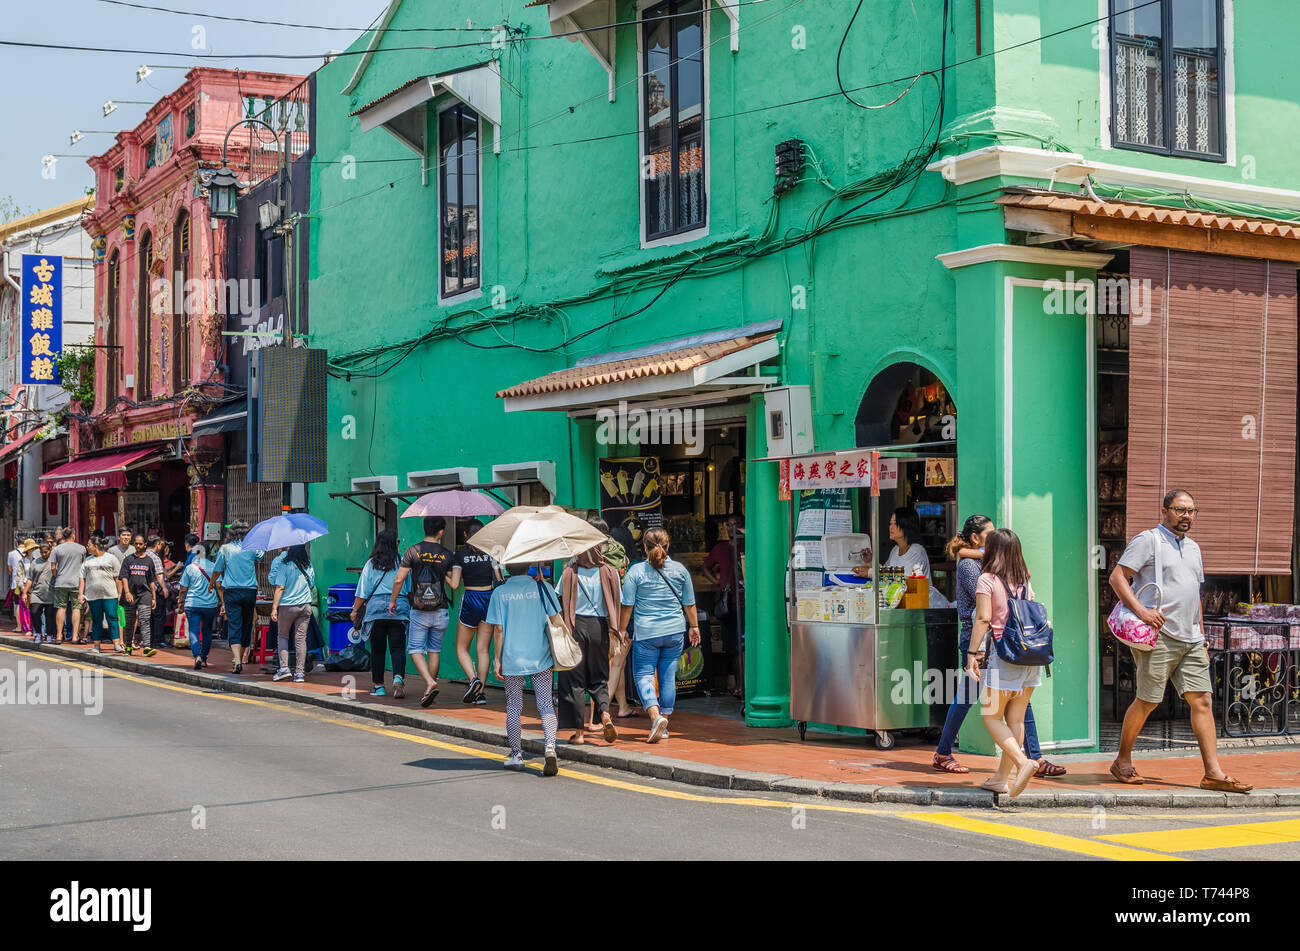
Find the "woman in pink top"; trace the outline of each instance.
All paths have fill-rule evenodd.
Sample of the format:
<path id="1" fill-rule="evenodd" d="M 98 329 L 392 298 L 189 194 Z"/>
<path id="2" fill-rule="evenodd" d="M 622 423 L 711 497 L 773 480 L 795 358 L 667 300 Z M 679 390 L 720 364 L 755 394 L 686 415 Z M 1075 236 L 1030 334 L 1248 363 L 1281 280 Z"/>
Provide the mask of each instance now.
<path id="1" fill-rule="evenodd" d="M 1013 798 L 1021 794 L 1039 765 L 1023 753 L 1024 717 L 1034 688 L 1041 683 L 1041 668 L 1006 663 L 998 655 L 987 635 L 991 632 L 994 639 L 1001 637 L 1008 615 L 1008 589 L 1017 597 L 1032 599 L 1033 594 L 1018 537 L 1010 529 L 998 529 L 987 537 L 982 573 L 976 585 L 976 606 L 970 649 L 967 653 L 967 672 L 979 680 L 979 667 L 985 655 L 989 657 L 981 700 L 981 712 L 985 726 L 1003 753 L 996 774 L 980 785 L 995 792 L 1009 792 Z"/>

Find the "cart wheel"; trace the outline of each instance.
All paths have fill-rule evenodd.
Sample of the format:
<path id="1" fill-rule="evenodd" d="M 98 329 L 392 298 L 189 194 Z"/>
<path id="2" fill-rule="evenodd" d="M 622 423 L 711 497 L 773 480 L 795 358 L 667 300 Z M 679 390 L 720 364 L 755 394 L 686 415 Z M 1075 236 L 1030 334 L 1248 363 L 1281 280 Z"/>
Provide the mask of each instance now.
<path id="1" fill-rule="evenodd" d="M 805 739 L 807 727 L 807 721 L 799 721 L 797 725 L 801 741 Z"/>
<path id="2" fill-rule="evenodd" d="M 875 735 L 876 737 L 876 745 L 878 749 L 887 750 L 892 748 L 895 744 L 895 738 L 889 731 L 877 731 Z"/>

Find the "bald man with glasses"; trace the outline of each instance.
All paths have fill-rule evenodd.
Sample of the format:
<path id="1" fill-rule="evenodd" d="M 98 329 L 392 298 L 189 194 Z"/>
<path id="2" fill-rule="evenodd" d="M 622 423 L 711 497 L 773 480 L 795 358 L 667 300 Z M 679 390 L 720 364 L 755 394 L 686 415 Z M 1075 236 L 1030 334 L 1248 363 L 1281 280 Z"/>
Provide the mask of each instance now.
<path id="1" fill-rule="evenodd" d="M 1204 630 L 1200 591 L 1205 578 L 1199 545 L 1188 536 L 1198 510 L 1189 491 L 1177 489 L 1169 491 L 1163 499 L 1161 524 L 1134 537 L 1108 578 L 1118 598 L 1143 622 L 1158 632 L 1156 645 L 1150 650 L 1132 650 L 1136 668 L 1136 697 L 1124 717 L 1118 754 L 1109 771 L 1122 784 L 1144 783 L 1131 762 L 1132 749 L 1150 713 L 1162 702 L 1168 682 L 1187 701 L 1191 712 L 1191 722 L 1206 770 L 1200 788 L 1223 792 L 1248 793 L 1253 787 L 1225 775 L 1217 758 L 1217 738 L 1212 706 L 1212 679 Z M 1159 586 L 1159 601 L 1153 609 L 1141 604 L 1134 593 L 1153 581 Z"/>

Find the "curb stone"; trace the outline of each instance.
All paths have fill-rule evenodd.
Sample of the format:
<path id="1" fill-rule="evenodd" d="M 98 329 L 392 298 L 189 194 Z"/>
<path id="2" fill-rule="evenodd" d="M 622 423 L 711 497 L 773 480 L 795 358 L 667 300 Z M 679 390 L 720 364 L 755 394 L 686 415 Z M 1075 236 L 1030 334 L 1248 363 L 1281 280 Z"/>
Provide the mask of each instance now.
<path id="1" fill-rule="evenodd" d="M 1039 808 L 1069 807 L 1269 809 L 1284 806 L 1300 806 L 1300 787 L 1259 790 L 1240 796 L 1191 789 L 1185 792 L 1130 792 L 1030 789 L 1016 799 L 971 787 L 931 787 L 887 786 L 821 781 L 714 766 L 705 763 L 650 756 L 620 748 L 558 745 L 560 760 L 625 771 L 639 776 L 710 788 L 782 793 L 846 801 L 972 808 L 1014 807 Z M 505 729 L 434 714 L 414 714 L 369 704 L 361 693 L 356 700 L 325 696 L 268 683 L 235 680 L 223 675 L 153 665 L 112 654 L 98 655 L 59 644 L 35 645 L 20 636 L 0 634 L 0 644 L 35 656 L 43 654 L 82 662 L 114 671 L 179 683 L 207 690 L 314 706 L 328 711 L 496 747 L 504 747 L 507 741 Z M 524 738 L 524 750 L 539 755 L 544 751 L 542 739 Z"/>

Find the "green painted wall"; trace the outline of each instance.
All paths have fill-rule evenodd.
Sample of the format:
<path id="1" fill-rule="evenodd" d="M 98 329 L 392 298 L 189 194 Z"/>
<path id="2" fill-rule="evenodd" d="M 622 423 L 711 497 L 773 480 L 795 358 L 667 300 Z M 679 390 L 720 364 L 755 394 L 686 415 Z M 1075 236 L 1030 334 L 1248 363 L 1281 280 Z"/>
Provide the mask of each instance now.
<path id="1" fill-rule="evenodd" d="M 857 406 L 874 374 L 899 359 L 927 365 L 950 387 L 959 410 L 959 505 L 999 517 L 1003 493 L 1003 279 L 1009 274 L 1059 278 L 1066 270 L 993 263 L 948 272 L 935 255 L 1009 240 L 994 200 L 1003 182 L 996 179 L 955 186 L 927 171 L 810 242 L 762 255 L 779 236 L 795 236 L 881 193 L 878 177 L 933 135 L 936 84 L 925 76 L 894 107 L 866 111 L 837 94 L 834 61 L 852 5 L 843 1 L 743 6 L 739 53 L 729 51 L 726 16 L 709 7 L 708 66 L 709 231 L 707 237 L 670 247 L 641 248 L 636 32 L 618 28 L 616 101 L 607 101 L 607 76 L 580 44 L 549 38 L 545 7 L 523 8 L 521 0 L 404 0 L 389 26 L 506 22 L 519 30 L 505 46 L 406 51 L 414 34 L 388 33 L 351 95 L 341 95 L 360 58 L 341 56 L 319 72 L 311 260 L 312 344 L 328 349 L 339 370 L 330 387 L 329 485 L 313 487 L 310 505 L 333 529 L 314 549 L 322 580 L 341 581 L 368 556 L 371 520 L 353 506 L 325 498 L 355 477 L 424 469 L 475 465 L 486 480 L 494 463 L 554 460 L 560 504 L 594 505 L 599 447 L 592 427 L 555 413 L 505 413 L 495 391 L 590 356 L 776 318 L 785 320 L 778 371 L 786 383 L 812 383 L 818 449 L 851 447 Z M 1038 705 L 1043 738 L 1089 735 L 1086 517 L 1087 385 L 1081 320 L 1046 317 L 1031 290 L 1015 292 L 1014 521 L 1062 638 L 1062 658 Z M 1098 160 L 1203 177 L 1240 178 L 1247 168 L 1098 148 L 1098 55 L 1088 28 L 994 57 L 975 57 L 974 4 L 954 3 L 948 84 L 943 153 L 954 154 L 993 144 L 1069 147 Z M 438 300 L 436 169 L 422 185 L 418 158 L 381 129 L 363 134 L 351 112 L 414 78 L 480 62 L 497 59 L 504 79 L 502 151 L 491 152 L 492 130 L 482 126 L 482 296 L 446 305 Z M 788 724 L 788 648 L 781 579 L 788 542 L 773 464 L 754 463 L 749 474 L 748 717 L 753 724 Z M 1242 6 L 1236 19 L 1237 154 L 1255 156 L 1260 184 L 1287 185 L 1289 141 L 1275 117 L 1294 114 L 1296 102 L 1276 99 L 1291 86 L 1264 79 L 1295 67 L 1275 48 L 1300 14 L 1278 0 Z M 860 89 L 939 62 L 941 2 L 868 0 L 844 47 L 842 81 L 864 104 L 885 104 L 906 84 Z M 984 0 L 984 52 L 1098 17 L 1094 0 Z M 799 186 L 778 200 L 771 198 L 773 147 L 791 136 L 807 141 L 812 162 Z M 734 252 L 697 268 L 636 318 L 618 320 L 660 292 L 669 274 L 704 253 Z M 751 459 L 764 455 L 754 401 L 749 435 Z M 637 14 L 631 1 L 616 4 L 620 21 Z M 371 359 L 357 352 L 401 345 Z M 443 670 L 456 674 L 449 648 Z"/>

